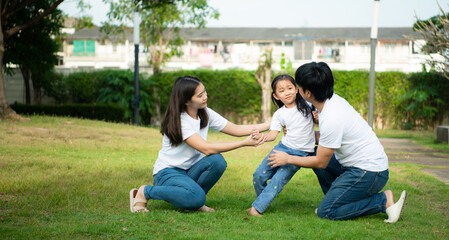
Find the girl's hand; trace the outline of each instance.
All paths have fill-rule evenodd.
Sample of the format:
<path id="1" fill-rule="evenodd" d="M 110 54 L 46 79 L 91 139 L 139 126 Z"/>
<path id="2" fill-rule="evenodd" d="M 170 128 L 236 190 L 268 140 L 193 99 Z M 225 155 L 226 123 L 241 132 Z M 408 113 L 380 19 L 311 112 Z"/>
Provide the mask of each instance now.
<path id="1" fill-rule="evenodd" d="M 312 111 L 313 119 L 314 123 L 318 124 L 319 121 L 318 116 L 319 112 L 317 111 Z"/>
<path id="2" fill-rule="evenodd" d="M 267 160 L 269 165 L 273 168 L 281 166 L 288 164 L 288 159 L 289 155 L 286 153 L 282 151 L 274 150 L 273 148 L 273 152 L 275 153 L 270 154 Z"/>
<path id="3" fill-rule="evenodd" d="M 244 145 L 247 146 L 257 146 L 263 144 L 266 139 L 267 138 L 262 135 L 264 134 L 258 134 L 259 136 L 259 138 L 254 138 L 252 134 L 251 133 L 244 141 Z"/>
<path id="4" fill-rule="evenodd" d="M 251 135 L 252 138 L 258 140 L 256 139 L 260 139 L 261 135 L 262 134 L 260 134 L 258 129 L 253 129 Z"/>

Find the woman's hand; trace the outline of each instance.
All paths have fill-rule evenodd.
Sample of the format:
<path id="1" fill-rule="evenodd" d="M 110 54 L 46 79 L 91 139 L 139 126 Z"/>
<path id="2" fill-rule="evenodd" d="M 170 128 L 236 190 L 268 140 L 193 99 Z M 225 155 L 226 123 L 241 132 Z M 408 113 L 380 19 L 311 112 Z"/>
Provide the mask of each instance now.
<path id="1" fill-rule="evenodd" d="M 263 134 L 258 133 L 258 130 L 256 130 L 244 140 L 244 144 L 247 146 L 257 146 L 263 144 L 266 140 L 266 136 Z M 257 131 L 256 133 L 254 132 Z"/>
<path id="2" fill-rule="evenodd" d="M 282 151 L 274 150 L 273 148 L 273 152 L 275 153 L 270 154 L 267 160 L 268 162 L 268 166 L 269 164 L 272 168 L 282 166 L 288 164 L 288 160 L 289 154 L 286 153 Z"/>

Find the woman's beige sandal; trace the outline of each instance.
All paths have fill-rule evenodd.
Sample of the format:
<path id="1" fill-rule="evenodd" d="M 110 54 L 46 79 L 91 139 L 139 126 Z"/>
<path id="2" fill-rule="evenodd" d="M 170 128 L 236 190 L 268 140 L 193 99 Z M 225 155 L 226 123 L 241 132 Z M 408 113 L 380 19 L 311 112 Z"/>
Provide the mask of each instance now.
<path id="1" fill-rule="evenodd" d="M 130 211 L 134 213 L 139 212 L 148 212 L 147 208 L 143 206 L 136 206 L 136 203 L 147 203 L 147 201 L 146 199 L 136 198 L 136 197 L 138 190 L 139 189 L 133 188 L 130 192 Z"/>

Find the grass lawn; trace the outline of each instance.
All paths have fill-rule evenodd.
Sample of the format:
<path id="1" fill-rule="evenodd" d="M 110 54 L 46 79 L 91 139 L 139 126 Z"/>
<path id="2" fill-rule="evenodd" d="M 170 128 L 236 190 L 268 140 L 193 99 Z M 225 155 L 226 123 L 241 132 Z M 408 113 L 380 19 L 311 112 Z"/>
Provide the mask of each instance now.
<path id="1" fill-rule="evenodd" d="M 406 189 L 409 193 L 402 220 L 395 224 L 384 224 L 385 214 L 378 214 L 347 221 L 332 221 L 319 219 L 314 212 L 323 196 L 317 180 L 311 169 L 301 169 L 267 210 L 262 218 L 248 217 L 245 211 L 256 198 L 252 185 L 252 173 L 276 142 L 267 143 L 257 148 L 244 148 L 223 154 L 228 163 L 228 169 L 215 187 L 209 192 L 206 204 L 216 209 L 215 213 L 184 212 L 163 201 L 149 201 L 150 213 L 130 214 L 128 194 L 131 188 L 152 183 L 152 169 L 163 139 L 157 129 L 69 118 L 31 116 L 31 121 L 25 122 L 0 121 L 0 239 L 449 239 L 449 186 L 422 172 L 419 166 L 412 164 L 390 164 L 390 180 L 385 188 L 394 190 L 396 200 L 401 190 Z M 235 140 L 235 138 L 219 133 L 211 133 L 208 140 L 214 142 Z"/>

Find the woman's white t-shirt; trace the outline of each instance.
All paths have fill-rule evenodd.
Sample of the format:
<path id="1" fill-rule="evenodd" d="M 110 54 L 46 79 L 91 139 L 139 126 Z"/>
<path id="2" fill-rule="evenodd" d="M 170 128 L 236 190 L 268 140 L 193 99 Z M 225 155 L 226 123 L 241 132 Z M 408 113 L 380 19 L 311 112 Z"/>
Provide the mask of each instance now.
<path id="1" fill-rule="evenodd" d="M 372 129 L 361 116 L 347 101 L 334 93 L 331 98 L 327 99 L 322 110 L 319 114 L 319 122 L 320 134 L 319 145 L 328 148 L 335 149 L 335 156 L 342 166 L 347 167 L 356 167 L 364 170 L 376 172 L 383 171 L 388 169 L 388 159 L 383 147 Z"/>
<path id="2" fill-rule="evenodd" d="M 300 150 L 306 152 L 314 152 L 315 142 L 315 133 L 313 123 L 312 114 L 309 114 L 306 118 L 302 113 L 298 111 L 297 107 L 288 108 L 284 105 L 275 112 L 271 121 L 270 130 L 279 131 L 283 131 L 283 126 L 285 126 L 287 130 L 287 134 L 282 137 L 281 142 L 286 146 L 290 148 Z"/>
<path id="3" fill-rule="evenodd" d="M 183 142 L 177 146 L 172 146 L 168 137 L 164 134 L 162 142 L 162 148 L 154 165 L 153 174 L 154 176 L 161 170 L 167 168 L 177 168 L 185 170 L 189 169 L 204 156 L 203 154 L 186 143 L 185 140 L 196 133 L 200 135 L 207 142 L 207 135 L 209 128 L 210 128 L 217 132 L 222 130 L 227 125 L 228 121 L 210 108 L 205 108 L 209 118 L 207 127 L 200 129 L 200 119 L 195 119 L 191 117 L 185 112 L 181 113 L 181 125 Z"/>

